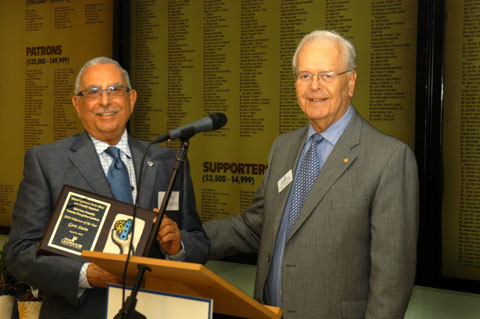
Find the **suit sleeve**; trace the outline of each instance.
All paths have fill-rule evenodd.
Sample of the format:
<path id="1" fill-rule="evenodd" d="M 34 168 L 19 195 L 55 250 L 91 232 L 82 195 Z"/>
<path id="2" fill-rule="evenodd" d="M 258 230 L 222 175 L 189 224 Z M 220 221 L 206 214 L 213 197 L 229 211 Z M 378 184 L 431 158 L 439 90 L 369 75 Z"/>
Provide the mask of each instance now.
<path id="1" fill-rule="evenodd" d="M 209 259 L 220 259 L 238 254 L 247 253 L 254 253 L 259 250 L 264 214 L 264 200 L 270 173 L 269 173 L 278 139 L 274 143 L 269 158 L 269 165 L 262 181 L 253 198 L 250 206 L 242 214 L 222 219 L 218 219 L 210 222 L 204 223 L 204 228 L 211 241 L 211 247 Z"/>
<path id="2" fill-rule="evenodd" d="M 202 224 L 196 209 L 194 190 L 190 174 L 189 162 L 185 161 L 183 168 L 183 179 L 184 195 L 182 199 L 183 203 L 182 204 L 183 209 L 182 214 L 183 215 L 181 228 L 181 236 L 185 249 L 185 261 L 199 263 L 203 264 L 206 263 L 210 246 L 210 242 L 202 226 Z"/>
<path id="3" fill-rule="evenodd" d="M 392 154 L 383 172 L 372 203 L 370 228 L 371 236 L 371 244 L 370 248 L 371 262 L 370 289 L 366 314 L 366 318 L 403 318 L 409 301 L 415 277 L 416 259 L 416 249 L 418 229 L 418 182 L 416 161 L 412 152 L 406 145 L 402 144 Z"/>
<path id="4" fill-rule="evenodd" d="M 253 253 L 258 251 L 260 243 L 260 238 L 263 215 L 263 183 L 257 190 L 252 202 L 245 212 L 239 215 L 212 221 L 205 223 L 204 226 L 206 232 L 211 241 L 211 247 L 209 259 L 220 259 L 242 253 Z"/>
<path id="5" fill-rule="evenodd" d="M 44 232 L 48 224 L 50 216 L 54 206 L 54 202 L 46 175 L 42 168 L 41 164 L 35 154 L 35 149 L 31 149 L 26 152 L 24 164 L 24 178 L 20 184 L 13 212 L 12 225 L 7 246 L 6 258 L 8 271 L 18 280 L 40 289 L 44 293 L 57 295 L 71 304 L 78 304 L 78 282 L 80 269 L 84 262 L 60 256 L 47 256 L 36 253 Z"/>

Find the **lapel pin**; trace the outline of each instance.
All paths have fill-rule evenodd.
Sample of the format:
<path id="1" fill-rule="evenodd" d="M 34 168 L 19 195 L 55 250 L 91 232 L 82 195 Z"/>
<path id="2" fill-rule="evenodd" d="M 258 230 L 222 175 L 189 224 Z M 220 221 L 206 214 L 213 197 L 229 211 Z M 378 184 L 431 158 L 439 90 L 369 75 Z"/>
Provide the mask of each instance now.
<path id="1" fill-rule="evenodd" d="M 345 163 L 348 163 L 349 161 L 349 157 L 348 159 L 347 157 L 343 159 L 344 164 Z"/>
<path id="2" fill-rule="evenodd" d="M 148 161 L 147 164 L 150 168 L 151 167 L 154 165 L 152 161 Z"/>

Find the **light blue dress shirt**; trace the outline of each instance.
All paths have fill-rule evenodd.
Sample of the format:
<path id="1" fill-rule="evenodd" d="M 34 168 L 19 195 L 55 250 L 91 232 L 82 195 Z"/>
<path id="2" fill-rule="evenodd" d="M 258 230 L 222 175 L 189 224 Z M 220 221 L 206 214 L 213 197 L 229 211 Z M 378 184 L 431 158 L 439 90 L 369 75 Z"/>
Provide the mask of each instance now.
<path id="1" fill-rule="evenodd" d="M 306 152 L 312 142 L 312 137 L 316 132 L 310 123 L 307 139 L 304 145 L 301 156 L 298 162 L 295 171 L 295 175 L 282 218 L 270 269 L 264 288 L 264 304 L 282 307 L 282 271 L 283 257 L 285 245 L 286 227 L 288 220 L 294 187 L 293 186 L 297 179 L 298 170 Z M 328 158 L 334 147 L 348 125 L 353 115 L 353 109 L 350 105 L 345 114 L 337 121 L 320 134 L 324 138 L 317 146 L 317 152 L 320 163 L 320 170 Z"/>

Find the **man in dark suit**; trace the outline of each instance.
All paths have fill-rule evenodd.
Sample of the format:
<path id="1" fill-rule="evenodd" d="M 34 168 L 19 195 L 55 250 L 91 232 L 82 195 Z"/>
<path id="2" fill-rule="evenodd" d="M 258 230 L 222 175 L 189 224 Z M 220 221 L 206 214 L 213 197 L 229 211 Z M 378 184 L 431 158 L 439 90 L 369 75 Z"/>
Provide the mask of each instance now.
<path id="1" fill-rule="evenodd" d="M 115 61 L 102 56 L 88 61 L 78 74 L 76 85 L 76 95 L 71 99 L 84 128 L 84 132 L 47 145 L 37 146 L 25 152 L 24 178 L 20 185 L 13 213 L 13 220 L 7 250 L 7 268 L 19 280 L 40 289 L 44 295 L 40 318 L 105 318 L 106 288 L 108 283 L 121 283 L 118 278 L 92 263 L 61 256 L 48 256 L 37 253 L 37 249 L 57 199 L 64 184 L 73 186 L 102 195 L 119 199 L 107 178 L 113 162 L 117 161 L 107 150 L 114 145 L 119 151 L 121 162 L 127 169 L 123 170 L 125 179 L 120 185 L 127 185 L 125 194 L 131 203 L 136 196 L 141 162 L 148 143 L 132 139 L 126 131 L 126 124 L 133 111 L 136 99 L 136 91 L 131 89 L 128 73 Z M 204 232 L 196 210 L 193 189 L 187 161 L 176 179 L 172 195 L 176 197 L 161 225 L 151 257 L 202 263 L 206 261 L 210 243 Z M 148 152 L 142 178 L 139 206 L 150 209 L 159 208 L 159 197 L 167 188 L 175 159 L 176 151 L 154 145 Z"/>
<path id="2" fill-rule="evenodd" d="M 351 103 L 357 77 L 355 61 L 356 55 L 354 45 L 333 31 L 314 31 L 301 41 L 293 58 L 293 67 L 296 79 L 297 100 L 310 125 L 277 138 L 270 153 L 268 169 L 250 207 L 243 213 L 237 216 L 205 223 L 204 227 L 211 241 L 210 258 L 216 259 L 235 254 L 258 252 L 255 298 L 267 304 L 283 307 L 285 318 L 403 318 L 408 304 L 415 276 L 418 205 L 418 185 L 416 161 L 412 152 L 407 145 L 376 130 L 357 113 Z"/>

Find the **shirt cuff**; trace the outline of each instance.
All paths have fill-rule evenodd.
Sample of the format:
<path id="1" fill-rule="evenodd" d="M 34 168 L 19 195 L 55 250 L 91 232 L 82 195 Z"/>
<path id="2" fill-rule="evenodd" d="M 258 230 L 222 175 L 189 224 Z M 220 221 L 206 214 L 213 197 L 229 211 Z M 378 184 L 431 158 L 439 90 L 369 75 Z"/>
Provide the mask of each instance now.
<path id="1" fill-rule="evenodd" d="M 167 260 L 180 261 L 185 261 L 186 255 L 186 253 L 184 247 L 183 241 L 181 241 L 181 249 L 178 254 L 173 255 L 169 255 L 167 254 L 161 249 L 165 256 Z"/>
<path id="2" fill-rule="evenodd" d="M 89 283 L 87 279 L 87 269 L 90 263 L 88 262 L 83 264 L 81 270 L 80 269 L 79 282 L 78 287 L 81 288 L 93 288 Z"/>

